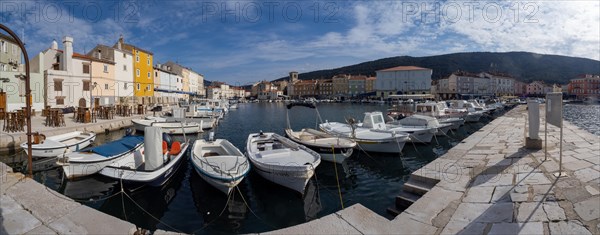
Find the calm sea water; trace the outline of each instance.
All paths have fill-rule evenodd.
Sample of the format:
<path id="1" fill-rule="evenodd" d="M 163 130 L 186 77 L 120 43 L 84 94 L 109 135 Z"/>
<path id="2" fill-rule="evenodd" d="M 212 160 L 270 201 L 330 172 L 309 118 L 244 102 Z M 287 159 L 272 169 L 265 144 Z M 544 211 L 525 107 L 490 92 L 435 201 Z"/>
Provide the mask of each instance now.
<path id="1" fill-rule="evenodd" d="M 239 185 L 239 192 L 232 194 L 230 199 L 201 179 L 187 160 L 170 182 L 159 188 L 148 188 L 128 193 L 133 200 L 116 195 L 120 190 L 120 184 L 114 180 L 100 176 L 93 176 L 74 181 L 63 180 L 61 168 L 53 167 L 52 161 L 38 161 L 35 165 L 35 179 L 51 188 L 91 207 L 151 230 L 158 229 L 200 234 L 231 233 L 251 233 L 269 231 L 301 223 L 330 214 L 341 209 L 338 187 L 339 183 L 344 206 L 360 203 L 384 217 L 392 218 L 386 212 L 387 207 L 393 206 L 394 200 L 410 173 L 445 153 L 450 148 L 486 124 L 489 118 L 480 123 L 466 125 L 444 137 L 438 137 L 429 145 L 407 144 L 401 154 L 367 154 L 356 150 L 353 156 L 341 165 L 323 161 L 308 186 L 304 196 L 268 181 L 253 172 Z M 285 126 L 286 109 L 284 103 L 261 103 L 257 104 L 240 104 L 237 110 L 230 111 L 215 130 L 215 138 L 226 138 L 244 152 L 248 134 L 260 131 L 282 133 Z M 339 104 L 320 104 L 318 109 L 324 120 L 343 122 L 346 116 L 362 119 L 363 111 L 384 111 L 389 107 L 382 105 Z M 294 130 L 306 127 L 315 128 L 317 121 L 315 111 L 300 106 L 289 111 L 290 120 Z M 124 130 L 98 136 L 96 145 L 122 137 Z M 24 165 L 24 156 L 5 157 L 5 161 L 17 162 L 10 165 L 17 168 Z M 188 138 L 205 138 L 206 134 L 194 136 Z"/>
<path id="2" fill-rule="evenodd" d="M 600 135 L 600 105 L 572 104 L 566 104 L 564 107 L 564 118 L 571 123 L 596 135 Z"/>

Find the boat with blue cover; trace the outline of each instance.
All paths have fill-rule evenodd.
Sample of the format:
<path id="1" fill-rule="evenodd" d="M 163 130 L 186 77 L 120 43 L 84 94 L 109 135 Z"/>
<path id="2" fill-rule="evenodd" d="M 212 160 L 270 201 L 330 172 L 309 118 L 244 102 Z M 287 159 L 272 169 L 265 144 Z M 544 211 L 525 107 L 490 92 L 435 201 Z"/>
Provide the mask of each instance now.
<path id="1" fill-rule="evenodd" d="M 129 158 L 133 159 L 134 155 L 142 155 L 144 148 L 144 136 L 137 136 L 127 135 L 120 139 L 98 146 L 84 149 L 80 151 L 74 152 L 64 155 L 58 156 L 57 164 L 62 167 L 65 176 L 70 179 L 95 174 L 107 166 L 117 161 L 125 158 Z"/>
<path id="2" fill-rule="evenodd" d="M 144 131 L 143 143 L 144 145 L 143 151 L 139 154 L 135 154 L 131 157 L 120 158 L 107 166 L 100 170 L 100 174 L 120 181 L 132 189 L 144 186 L 161 186 L 167 182 L 177 171 L 182 163 L 189 145 L 187 137 L 183 143 L 176 141 L 172 141 L 170 136 L 163 131 L 161 127 L 146 127 Z"/>

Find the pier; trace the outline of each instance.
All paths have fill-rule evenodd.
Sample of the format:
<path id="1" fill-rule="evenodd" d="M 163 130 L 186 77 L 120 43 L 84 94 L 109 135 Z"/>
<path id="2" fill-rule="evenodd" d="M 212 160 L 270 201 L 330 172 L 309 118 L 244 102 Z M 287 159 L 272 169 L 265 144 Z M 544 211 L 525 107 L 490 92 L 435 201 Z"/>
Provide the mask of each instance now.
<path id="1" fill-rule="evenodd" d="M 133 224 L 119 219 L 79 203 L 19 173 L 16 173 L 9 167 L 0 161 L 0 234 L 134 234 L 140 229 Z M 154 234 L 169 234 L 169 232 L 158 230 Z"/>
<path id="2" fill-rule="evenodd" d="M 565 121 L 564 125 L 563 170 L 568 176 L 557 178 L 553 175 L 559 171 L 559 128 L 549 126 L 548 138 L 548 157 L 545 162 L 544 150 L 529 150 L 524 148 L 525 106 L 518 106 L 471 135 L 444 155 L 412 173 L 390 211 L 400 213 L 391 221 L 358 204 L 335 213 L 307 223 L 270 232 L 272 234 L 461 234 L 600 234 L 600 138 Z"/>

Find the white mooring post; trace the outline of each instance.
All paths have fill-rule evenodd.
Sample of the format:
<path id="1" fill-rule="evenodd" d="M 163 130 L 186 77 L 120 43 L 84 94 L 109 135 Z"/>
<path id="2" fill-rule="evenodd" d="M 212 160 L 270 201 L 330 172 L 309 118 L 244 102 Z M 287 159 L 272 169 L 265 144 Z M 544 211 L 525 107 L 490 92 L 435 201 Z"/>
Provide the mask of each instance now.
<path id="1" fill-rule="evenodd" d="M 539 138 L 540 120 L 539 102 L 536 100 L 528 100 L 527 106 L 528 108 L 528 118 L 526 123 L 530 124 L 529 125 L 529 136 L 525 140 L 525 145 L 527 149 L 533 149 L 538 150 L 542 148 L 542 140 Z"/>
<path id="2" fill-rule="evenodd" d="M 568 176 L 562 170 L 562 153 L 563 131 L 563 117 L 562 96 L 562 92 L 552 92 L 546 94 L 546 131 L 545 129 L 546 135 L 546 145 L 547 143 L 547 123 L 555 126 L 560 127 L 559 158 L 559 171 L 553 175 L 557 176 L 555 177 Z M 547 159 L 547 144 L 545 150 L 545 155 Z"/>

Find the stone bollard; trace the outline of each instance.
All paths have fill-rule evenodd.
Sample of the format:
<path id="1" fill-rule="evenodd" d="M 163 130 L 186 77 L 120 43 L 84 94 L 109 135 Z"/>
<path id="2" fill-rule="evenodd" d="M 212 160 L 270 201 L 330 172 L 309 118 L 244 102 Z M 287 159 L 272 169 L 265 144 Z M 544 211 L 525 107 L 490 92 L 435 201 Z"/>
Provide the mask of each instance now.
<path id="1" fill-rule="evenodd" d="M 527 104 L 528 106 L 528 113 L 529 131 L 529 135 L 526 139 L 525 146 L 529 149 L 542 149 L 542 141 L 539 136 L 540 122 L 540 117 L 539 102 L 534 100 L 529 100 Z"/>

